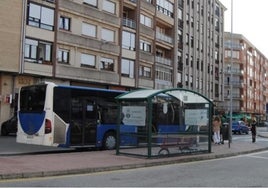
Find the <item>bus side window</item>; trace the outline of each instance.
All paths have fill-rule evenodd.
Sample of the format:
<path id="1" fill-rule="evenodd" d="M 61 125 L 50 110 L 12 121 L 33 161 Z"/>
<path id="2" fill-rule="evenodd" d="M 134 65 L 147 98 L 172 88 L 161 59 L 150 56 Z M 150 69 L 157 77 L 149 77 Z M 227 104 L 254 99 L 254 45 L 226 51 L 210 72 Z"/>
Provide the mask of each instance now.
<path id="1" fill-rule="evenodd" d="M 102 123 L 107 124 L 116 124 L 117 120 L 117 108 L 113 106 L 106 106 L 108 107 L 103 107 L 102 110 L 102 115 L 101 113 L 102 119 Z"/>
<path id="2" fill-rule="evenodd" d="M 94 121 L 96 124 L 96 120 L 97 121 L 99 117 L 98 116 L 97 106 L 93 103 L 87 103 L 86 106 L 86 119 L 87 119 L 93 123 Z"/>

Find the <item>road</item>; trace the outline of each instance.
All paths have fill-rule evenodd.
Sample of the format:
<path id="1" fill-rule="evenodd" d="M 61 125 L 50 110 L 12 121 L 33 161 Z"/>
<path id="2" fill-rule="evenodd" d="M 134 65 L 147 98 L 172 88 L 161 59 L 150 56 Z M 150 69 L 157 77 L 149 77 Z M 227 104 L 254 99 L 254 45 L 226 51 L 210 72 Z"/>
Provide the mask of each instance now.
<path id="1" fill-rule="evenodd" d="M 2 180 L 0 182 L 0 187 L 38 187 L 42 186 L 49 187 L 78 187 L 80 186 L 87 187 L 91 186 L 96 187 L 111 187 L 152 186 L 163 186 L 161 187 L 175 186 L 179 187 L 198 186 L 204 187 L 209 186 L 216 187 L 243 186 L 241 187 L 250 186 L 268 186 L 268 181 L 267 177 L 268 165 L 267 161 L 268 157 L 268 150 L 267 152 L 257 153 L 228 158 L 224 158 L 215 160 L 210 160 L 180 164 L 167 165 L 128 170 L 86 174 L 65 176 L 61 176 L 38 178 L 24 179 Z M 251 134 L 247 135 L 233 135 L 233 142 L 240 141 L 251 142 Z M 257 143 L 267 146 L 268 142 L 268 138 L 257 137 Z M 0 143 L 10 143 L 15 138 L 8 138 L 6 139 L 2 139 Z M 22 150 L 29 149 L 19 145 L 18 148 Z M 48 150 L 45 147 L 44 150 Z"/>
<path id="2" fill-rule="evenodd" d="M 233 157 L 202 161 L 191 162 L 187 163 L 167 165 L 135 169 L 86 174 L 78 175 L 59 176 L 51 177 L 26 179 L 4 180 L 0 182 L 0 187 L 14 187 L 18 186 L 23 187 L 38 187 L 42 186 L 51 187 L 107 187 L 130 187 L 134 186 L 151 187 L 169 187 L 173 186 L 180 187 L 197 187 L 266 187 L 268 184 L 267 173 L 268 175 L 268 151 L 255 153 Z M 244 140 L 249 142 L 251 138 L 250 135 L 234 135 L 232 140 Z M 266 138 L 258 138 L 258 142 L 268 143 Z"/>

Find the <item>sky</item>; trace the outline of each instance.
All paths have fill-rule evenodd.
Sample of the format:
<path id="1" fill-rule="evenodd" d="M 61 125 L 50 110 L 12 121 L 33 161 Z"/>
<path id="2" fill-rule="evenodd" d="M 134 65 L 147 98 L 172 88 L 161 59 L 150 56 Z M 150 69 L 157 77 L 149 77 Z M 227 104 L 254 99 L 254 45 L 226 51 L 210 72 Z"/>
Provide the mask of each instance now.
<path id="1" fill-rule="evenodd" d="M 268 4 L 268 0 L 233 0 L 233 33 L 241 34 L 249 41 L 263 54 L 268 58 Z M 224 31 L 231 32 L 231 19 L 232 21 L 231 12 L 231 5 L 232 0 L 219 0 L 227 9 L 225 12 L 225 27 Z"/>

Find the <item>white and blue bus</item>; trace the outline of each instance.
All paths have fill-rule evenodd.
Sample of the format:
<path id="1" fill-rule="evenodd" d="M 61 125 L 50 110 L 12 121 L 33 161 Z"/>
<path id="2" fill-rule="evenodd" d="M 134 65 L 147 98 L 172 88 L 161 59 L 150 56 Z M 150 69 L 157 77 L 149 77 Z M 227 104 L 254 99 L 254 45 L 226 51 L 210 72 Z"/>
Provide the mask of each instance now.
<path id="1" fill-rule="evenodd" d="M 41 84 L 26 86 L 21 88 L 19 93 L 18 108 L 18 121 L 17 142 L 21 143 L 62 147 L 73 147 L 77 148 L 82 147 L 93 147 L 107 149 L 114 149 L 116 145 L 116 126 L 118 122 L 118 105 L 116 104 L 115 97 L 125 92 L 125 91 L 103 89 L 72 86 L 57 85 L 49 82 L 46 82 Z M 125 137 L 125 139 L 120 140 L 120 144 L 135 142 L 133 139 Z M 131 132 L 136 132 L 137 128 L 133 126 L 128 126 L 124 128 Z"/>

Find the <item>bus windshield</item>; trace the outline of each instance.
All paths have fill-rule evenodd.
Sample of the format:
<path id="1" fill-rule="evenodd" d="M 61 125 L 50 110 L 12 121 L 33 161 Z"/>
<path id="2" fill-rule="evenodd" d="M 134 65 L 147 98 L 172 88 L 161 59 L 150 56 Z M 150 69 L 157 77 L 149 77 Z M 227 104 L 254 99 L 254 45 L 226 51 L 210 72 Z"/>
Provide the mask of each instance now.
<path id="1" fill-rule="evenodd" d="M 23 87 L 21 88 L 20 97 L 20 111 L 23 112 L 42 112 L 44 109 L 45 100 L 46 92 L 46 85 L 37 85 L 33 86 L 29 86 Z"/>

